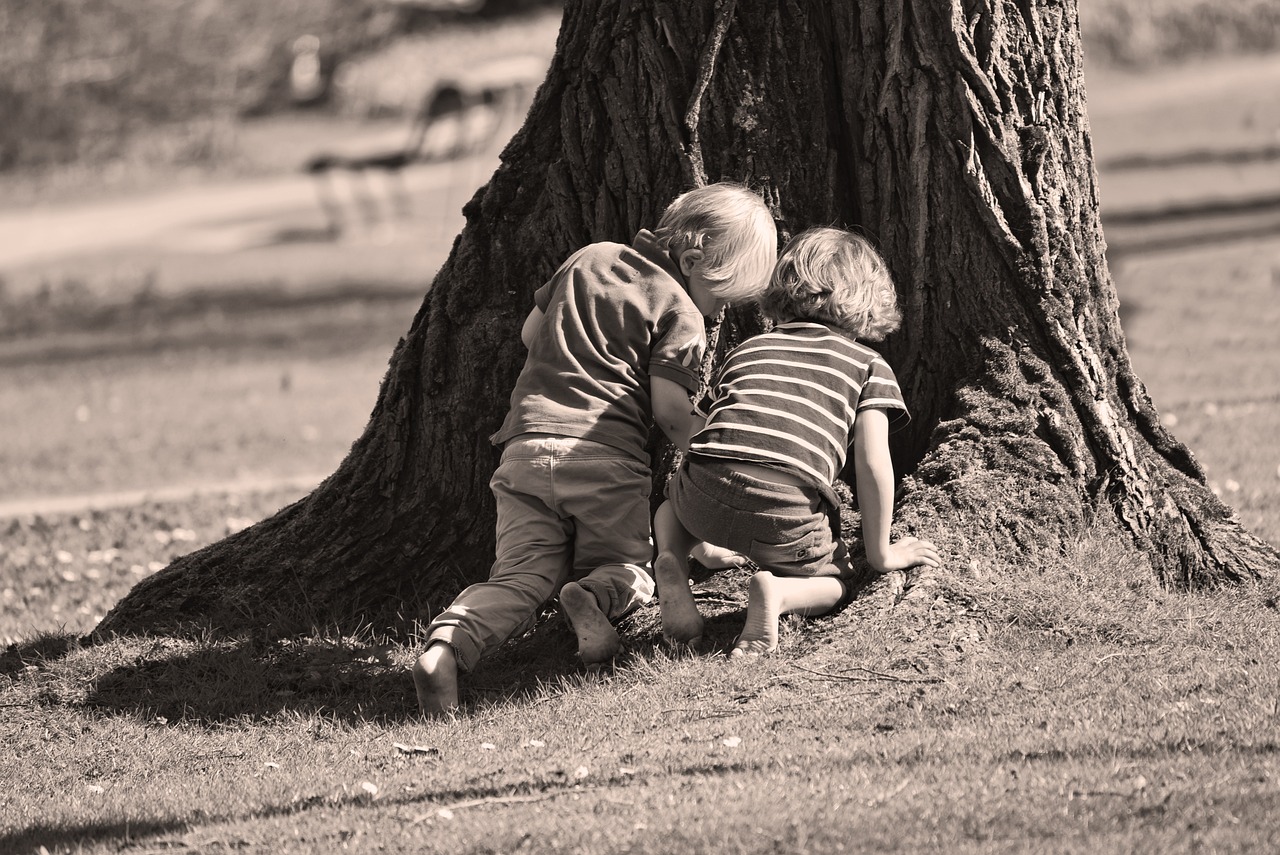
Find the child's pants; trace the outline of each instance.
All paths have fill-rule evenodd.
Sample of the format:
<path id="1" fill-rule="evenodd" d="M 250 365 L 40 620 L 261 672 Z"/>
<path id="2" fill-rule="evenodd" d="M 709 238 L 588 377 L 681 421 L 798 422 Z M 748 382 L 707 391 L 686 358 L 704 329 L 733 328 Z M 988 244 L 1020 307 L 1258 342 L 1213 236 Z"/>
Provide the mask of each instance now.
<path id="1" fill-rule="evenodd" d="M 479 660 L 507 640 L 530 629 L 543 605 L 568 581 L 575 581 L 597 597 L 606 616 L 613 622 L 652 599 L 655 585 L 649 571 L 653 552 L 650 510 L 651 474 L 647 466 L 623 452 L 595 441 L 567 437 L 527 434 L 508 440 L 490 484 L 497 504 L 496 557 L 488 581 L 467 587 L 431 624 L 428 643 L 439 640 L 452 645 L 461 668 L 469 672 Z"/>
<path id="2" fill-rule="evenodd" d="M 833 534 L 826 501 L 818 487 L 796 486 L 764 480 L 738 467 L 733 460 L 689 454 L 667 487 L 671 506 L 684 528 L 694 537 L 714 545 L 730 549 L 751 559 L 760 569 L 786 576 L 850 576 L 854 573 L 845 545 Z"/>

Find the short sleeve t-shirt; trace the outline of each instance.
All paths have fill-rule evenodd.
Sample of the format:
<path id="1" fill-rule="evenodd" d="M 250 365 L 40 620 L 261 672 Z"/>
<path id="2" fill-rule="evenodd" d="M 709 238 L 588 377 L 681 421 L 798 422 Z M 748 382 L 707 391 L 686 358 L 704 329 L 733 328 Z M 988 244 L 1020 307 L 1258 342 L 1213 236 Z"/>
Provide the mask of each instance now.
<path id="1" fill-rule="evenodd" d="M 697 408 L 708 420 L 703 430 L 692 439 L 689 452 L 697 455 L 733 459 L 780 467 L 797 473 L 825 493 L 843 469 L 857 414 L 871 408 L 887 409 L 891 424 L 903 424 L 909 415 L 893 370 L 876 351 L 820 323 L 799 321 L 777 325 L 772 331 L 747 339 L 730 353 L 710 391 Z"/>
<path id="2" fill-rule="evenodd" d="M 646 445 L 652 424 L 651 377 L 665 377 L 691 392 L 698 390 L 702 359 L 706 346 L 705 323 L 671 257 L 657 246 L 651 232 L 641 231 L 630 246 L 606 242 L 589 245 L 571 256 L 535 294 L 535 303 L 544 314 L 511 397 L 511 406 L 501 429 L 491 438 L 498 445 L 522 433 L 544 433 L 589 439 L 620 449 L 647 463 Z"/>

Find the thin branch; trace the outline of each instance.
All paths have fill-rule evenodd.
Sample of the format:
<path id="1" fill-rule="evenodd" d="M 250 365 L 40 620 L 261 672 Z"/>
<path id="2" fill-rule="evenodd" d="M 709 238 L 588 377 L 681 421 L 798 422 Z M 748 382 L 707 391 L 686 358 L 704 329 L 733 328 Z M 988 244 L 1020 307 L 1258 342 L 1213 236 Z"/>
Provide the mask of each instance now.
<path id="1" fill-rule="evenodd" d="M 841 674 L 834 674 L 807 668 L 791 662 L 792 667 L 802 671 L 826 678 L 840 680 L 863 682 L 878 680 L 893 682 L 915 684 L 935 684 L 944 682 L 941 678 L 905 678 L 883 673 L 860 667 L 856 667 L 852 670 L 860 671 L 869 676 L 852 676 Z"/>
<path id="2" fill-rule="evenodd" d="M 694 592 L 694 598 L 701 601 L 709 603 L 720 603 L 728 605 L 735 605 L 742 606 L 746 604 L 745 599 L 739 596 L 726 596 L 713 593 Z"/>
<path id="3" fill-rule="evenodd" d="M 694 186 L 705 186 L 707 180 L 701 148 L 699 129 L 702 100 L 710 83 L 730 20 L 736 8 L 736 0 L 719 0 L 716 4 L 716 18 L 706 46 L 700 59 L 698 73 L 685 115 L 685 123 L 689 141 L 685 149 L 685 160 L 689 178 Z"/>

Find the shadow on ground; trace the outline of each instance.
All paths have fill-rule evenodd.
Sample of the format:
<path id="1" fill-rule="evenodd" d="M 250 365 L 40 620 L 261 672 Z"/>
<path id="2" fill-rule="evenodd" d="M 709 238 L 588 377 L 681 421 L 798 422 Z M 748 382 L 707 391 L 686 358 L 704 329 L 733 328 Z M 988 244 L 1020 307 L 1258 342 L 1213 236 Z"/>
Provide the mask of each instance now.
<path id="1" fill-rule="evenodd" d="M 408 669 L 421 648 L 416 636 L 390 639 L 345 635 L 336 629 L 300 637 L 218 637 L 214 631 L 192 632 L 184 636 L 115 636 L 105 641 L 52 633 L 9 648 L 0 655 L 0 674 L 12 679 L 14 706 L 83 707 L 135 718 L 159 727 L 266 720 L 282 716 L 313 715 L 351 724 L 375 721 L 389 724 L 418 718 L 418 707 Z M 461 683 L 464 711 L 471 714 L 485 707 L 525 703 L 567 690 L 586 672 L 577 656 L 575 636 L 553 605 L 544 611 L 534 628 L 481 662 Z M 663 641 L 657 602 L 637 610 L 618 624 L 624 648 L 614 664 L 619 670 L 660 650 L 668 656 L 727 654 L 744 622 L 749 569 L 734 569 L 715 574 L 695 573 L 695 600 L 707 623 L 702 643 L 695 649 L 670 650 Z M 827 617 L 810 624 L 810 631 L 822 633 Z"/>
<path id="2" fill-rule="evenodd" d="M 269 285 L 160 295 L 143 292 L 126 301 L 104 301 L 86 292 L 37 295 L 21 301 L 0 302 L 0 365 L 22 365 L 203 349 L 238 350 L 249 348 L 303 349 L 311 344 L 328 354 L 367 347 L 371 338 L 393 340 L 407 330 L 424 296 L 425 287 L 352 282 L 324 289 L 294 290 Z"/>
<path id="3" fill-rule="evenodd" d="M 20 644 L 10 644 L 0 655 L 0 675 L 14 677 L 34 665 L 45 664 L 58 661 L 67 655 L 70 651 L 79 647 L 81 642 L 73 634 L 42 634 L 33 639 Z"/>
<path id="4" fill-rule="evenodd" d="M 94 678 L 82 705 L 160 723 L 206 723 L 272 718 L 285 713 L 321 715 L 345 722 L 398 721 L 417 717 L 418 710 L 408 667 L 418 651 L 413 642 L 363 643 L 346 638 L 316 636 L 286 639 L 118 638 L 106 643 L 124 648 L 116 666 Z M 517 703 L 541 696 L 564 679 L 583 673 L 572 632 L 552 606 L 526 636 L 510 642 L 463 679 L 462 701 L 470 709 L 495 704 Z M 699 654 L 727 652 L 741 627 L 746 599 L 746 571 L 724 572 L 695 589 L 696 600 L 708 623 Z M 639 610 L 619 623 L 624 649 L 616 664 L 620 667 L 662 645 L 659 610 L 656 603 Z M 20 669 L 35 658 L 59 658 L 78 641 L 54 639 L 47 650 L 25 649 L 5 658 L 6 672 Z"/>
<path id="5" fill-rule="evenodd" d="M 346 722 L 402 719 L 415 711 L 408 673 L 391 658 L 386 647 L 313 639 L 271 641 L 252 639 L 221 642 L 166 640 L 153 643 L 150 650 L 96 677 L 83 705 L 162 724 L 183 722 L 207 724 L 247 719 L 268 719 L 287 712 L 328 716 Z M 128 638 L 112 643 L 129 644 Z"/>
<path id="6" fill-rule="evenodd" d="M 37 824 L 0 836 L 0 852 L 11 853 L 77 851 L 82 847 L 105 841 L 118 841 L 127 847 L 135 841 L 176 833 L 185 833 L 191 825 L 188 821 L 175 819 L 123 820 L 111 822 L 94 822 L 70 825 L 56 824 Z M 161 843 L 151 839 L 150 843 Z"/>

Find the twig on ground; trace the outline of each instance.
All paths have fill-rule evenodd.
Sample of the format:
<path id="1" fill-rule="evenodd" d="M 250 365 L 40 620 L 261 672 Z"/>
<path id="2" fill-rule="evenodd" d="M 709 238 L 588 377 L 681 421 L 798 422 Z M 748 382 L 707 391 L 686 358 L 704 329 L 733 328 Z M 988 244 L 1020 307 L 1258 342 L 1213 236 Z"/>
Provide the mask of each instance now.
<path id="1" fill-rule="evenodd" d="M 1148 656 L 1160 651 L 1119 651 L 1102 656 L 1092 664 L 1095 671 L 1108 661 L 1114 658 Z M 1073 679 L 1073 673 L 1069 672 L 1057 683 L 1039 686 L 1023 683 L 1021 687 L 1028 691 L 1039 692 L 1060 691 Z"/>
<path id="2" fill-rule="evenodd" d="M 736 710 L 710 714 L 686 720 L 685 723 L 723 718 L 741 717 L 761 713 L 774 714 L 792 709 L 809 706 L 831 700 L 832 695 L 822 695 L 804 700 L 778 706 L 763 707 L 759 709 L 740 708 Z"/>
<path id="3" fill-rule="evenodd" d="M 888 803 L 894 799 L 910 784 L 910 780 L 905 780 L 894 789 L 866 801 L 865 804 L 869 807 L 876 807 L 882 804 Z"/>
<path id="4" fill-rule="evenodd" d="M 702 715 L 691 718 L 685 720 L 684 723 L 690 723 L 696 721 L 704 721 L 716 719 L 737 717 L 750 714 L 754 711 L 743 709 L 721 712 Z"/>
<path id="5" fill-rule="evenodd" d="M 511 705 L 520 702 L 524 704 L 524 709 L 532 709 L 549 703 L 559 698 L 563 697 L 563 693 L 557 693 L 556 688 L 547 682 L 540 681 L 537 688 L 548 693 L 538 698 L 521 698 L 518 691 L 509 691 L 499 699 L 491 702 L 493 711 L 488 715 L 482 718 L 477 716 L 472 719 L 476 725 L 493 724 L 506 713 L 507 708 Z M 472 689 L 477 693 L 500 691 L 496 686 L 477 686 Z"/>
<path id="6" fill-rule="evenodd" d="M 800 701 L 778 707 L 768 709 L 767 712 L 774 713 L 780 712 L 791 709 L 808 706 L 833 699 L 830 694 L 825 696 L 818 696 L 804 701 Z M 867 692 L 857 693 L 855 694 L 872 694 L 868 690 Z M 841 697 L 849 697 L 848 693 L 843 693 Z"/>
<path id="7" fill-rule="evenodd" d="M 744 597 L 728 596 L 713 593 L 701 592 L 694 592 L 694 598 L 704 602 L 721 603 L 729 605 L 746 606 L 746 601 Z"/>
<path id="8" fill-rule="evenodd" d="M 792 667 L 802 671 L 826 678 L 859 682 L 878 680 L 893 682 L 906 683 L 934 684 L 944 682 L 941 678 L 926 677 L 922 678 L 904 678 L 859 667 L 852 669 L 862 672 L 869 676 L 857 676 L 841 674 L 834 674 L 804 667 L 791 662 Z"/>

